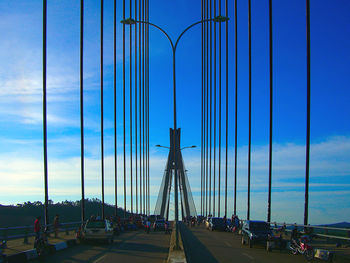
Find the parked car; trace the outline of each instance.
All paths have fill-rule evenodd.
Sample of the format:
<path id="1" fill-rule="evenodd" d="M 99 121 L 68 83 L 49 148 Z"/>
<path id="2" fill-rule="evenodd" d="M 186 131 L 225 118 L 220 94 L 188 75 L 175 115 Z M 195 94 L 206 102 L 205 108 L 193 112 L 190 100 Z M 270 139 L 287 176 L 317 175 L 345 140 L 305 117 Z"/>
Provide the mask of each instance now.
<path id="1" fill-rule="evenodd" d="M 106 220 L 88 220 L 84 228 L 83 235 L 83 239 L 86 240 L 104 240 L 108 242 L 108 243 L 112 243 L 114 239 L 113 238 L 113 228 L 112 223 L 108 220 L 104 219 Z"/>
<path id="2" fill-rule="evenodd" d="M 225 231 L 226 225 L 225 219 L 218 217 L 210 217 L 208 225 L 209 223 L 208 229 L 212 231 L 214 230 L 218 230 Z"/>
<path id="3" fill-rule="evenodd" d="M 247 244 L 248 244 L 250 248 L 254 245 L 252 244 L 261 243 L 266 243 L 268 240 L 273 239 L 273 234 L 270 226 L 267 222 L 261 221 L 252 221 L 248 220 L 243 223 L 242 228 L 242 245 Z"/>
<path id="4" fill-rule="evenodd" d="M 153 230 L 155 231 L 159 230 L 163 230 L 164 232 L 165 228 L 165 220 L 163 219 L 158 219 L 154 222 L 153 226 Z"/>
<path id="5" fill-rule="evenodd" d="M 134 231 L 138 229 L 137 225 L 133 223 L 130 223 L 126 224 L 126 230 L 130 231 Z"/>

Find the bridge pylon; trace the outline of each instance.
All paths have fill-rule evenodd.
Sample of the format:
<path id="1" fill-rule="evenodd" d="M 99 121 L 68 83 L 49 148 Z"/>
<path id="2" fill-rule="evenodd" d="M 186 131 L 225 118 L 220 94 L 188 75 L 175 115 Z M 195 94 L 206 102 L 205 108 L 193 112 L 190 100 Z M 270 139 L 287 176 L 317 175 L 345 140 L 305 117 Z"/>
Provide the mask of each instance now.
<path id="1" fill-rule="evenodd" d="M 180 192 L 182 217 L 184 218 L 190 216 L 197 216 L 196 210 L 186 171 L 182 155 L 181 150 L 178 151 L 177 158 L 177 175 L 174 174 L 175 167 L 174 152 L 174 141 L 178 145 L 180 145 L 180 133 L 181 129 L 176 129 L 175 134 L 173 129 L 170 127 L 170 149 L 167 160 L 162 181 L 159 192 L 154 214 L 168 219 L 169 215 L 170 197 L 173 182 L 176 176 L 178 181 L 178 185 Z"/>

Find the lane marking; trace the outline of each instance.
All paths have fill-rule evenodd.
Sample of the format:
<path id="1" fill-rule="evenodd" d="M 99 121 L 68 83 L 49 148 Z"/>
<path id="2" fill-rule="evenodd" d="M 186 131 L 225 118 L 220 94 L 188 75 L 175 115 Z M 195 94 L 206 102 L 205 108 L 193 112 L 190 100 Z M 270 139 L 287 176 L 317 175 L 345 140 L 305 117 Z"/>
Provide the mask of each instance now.
<path id="1" fill-rule="evenodd" d="M 108 255 L 104 255 L 102 256 L 96 260 L 94 261 L 93 262 L 93 263 L 97 263 L 98 262 L 107 256 Z"/>
<path id="2" fill-rule="evenodd" d="M 247 257 L 252 260 L 254 260 L 254 258 L 248 254 L 244 253 L 241 254 Z"/>
<path id="3" fill-rule="evenodd" d="M 230 243 L 226 242 L 225 243 L 228 247 L 232 247 Z"/>

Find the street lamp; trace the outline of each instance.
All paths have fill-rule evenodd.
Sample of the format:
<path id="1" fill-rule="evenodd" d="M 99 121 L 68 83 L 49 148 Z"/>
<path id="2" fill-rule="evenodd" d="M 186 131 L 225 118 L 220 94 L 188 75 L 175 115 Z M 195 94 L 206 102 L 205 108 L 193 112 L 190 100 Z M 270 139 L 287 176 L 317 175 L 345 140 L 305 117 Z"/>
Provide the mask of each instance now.
<path id="1" fill-rule="evenodd" d="M 156 28 L 162 32 L 166 36 L 169 41 L 172 48 L 173 64 L 173 106 L 174 126 L 173 133 L 174 131 L 173 142 L 174 162 L 175 162 L 174 166 L 175 188 L 175 206 L 176 240 L 175 249 L 179 249 L 178 226 L 178 184 L 177 171 L 178 167 L 177 160 L 178 152 L 181 150 L 177 144 L 176 141 L 177 120 L 176 115 L 176 72 L 175 61 L 176 49 L 179 42 L 182 36 L 191 28 L 198 24 L 206 22 L 211 22 L 211 21 L 220 23 L 223 22 L 227 22 L 230 18 L 223 16 L 216 16 L 215 18 L 202 20 L 192 24 L 183 30 L 176 40 L 175 44 L 165 30 L 158 26 L 150 22 L 146 21 L 139 21 L 129 18 L 122 20 L 121 23 L 125 25 L 134 25 L 137 23 L 150 25 Z M 190 148 L 194 148 L 192 145 Z M 156 147 L 161 147 L 160 145 Z"/>
<path id="2" fill-rule="evenodd" d="M 191 145 L 193 146 L 187 146 L 180 149 L 181 150 L 183 150 L 189 148 L 194 148 L 198 147 L 195 145 Z M 155 147 L 161 148 L 165 148 L 169 149 L 171 148 L 167 146 L 163 146 L 158 144 L 159 145 L 155 145 Z"/>
<path id="3" fill-rule="evenodd" d="M 198 146 L 195 145 L 191 145 L 193 146 L 187 146 L 180 149 L 181 150 L 188 148 L 196 148 Z"/>
<path id="4" fill-rule="evenodd" d="M 170 147 L 164 146 L 157 144 L 159 145 L 155 145 L 155 147 L 164 148 L 170 149 Z"/>

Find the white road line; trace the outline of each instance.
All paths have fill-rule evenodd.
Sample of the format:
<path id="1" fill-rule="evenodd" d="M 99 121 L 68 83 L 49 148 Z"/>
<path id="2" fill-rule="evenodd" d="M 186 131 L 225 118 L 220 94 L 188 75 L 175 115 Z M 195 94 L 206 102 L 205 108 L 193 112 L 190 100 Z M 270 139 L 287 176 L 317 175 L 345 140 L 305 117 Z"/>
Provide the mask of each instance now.
<path id="1" fill-rule="evenodd" d="M 230 243 L 226 242 L 225 243 L 228 247 L 232 247 Z"/>
<path id="2" fill-rule="evenodd" d="M 248 254 L 244 253 L 241 254 L 247 257 L 252 260 L 254 260 L 254 258 Z"/>
<path id="3" fill-rule="evenodd" d="M 98 262 L 107 256 L 108 255 L 103 255 L 103 256 L 94 261 L 93 263 L 97 263 Z"/>

